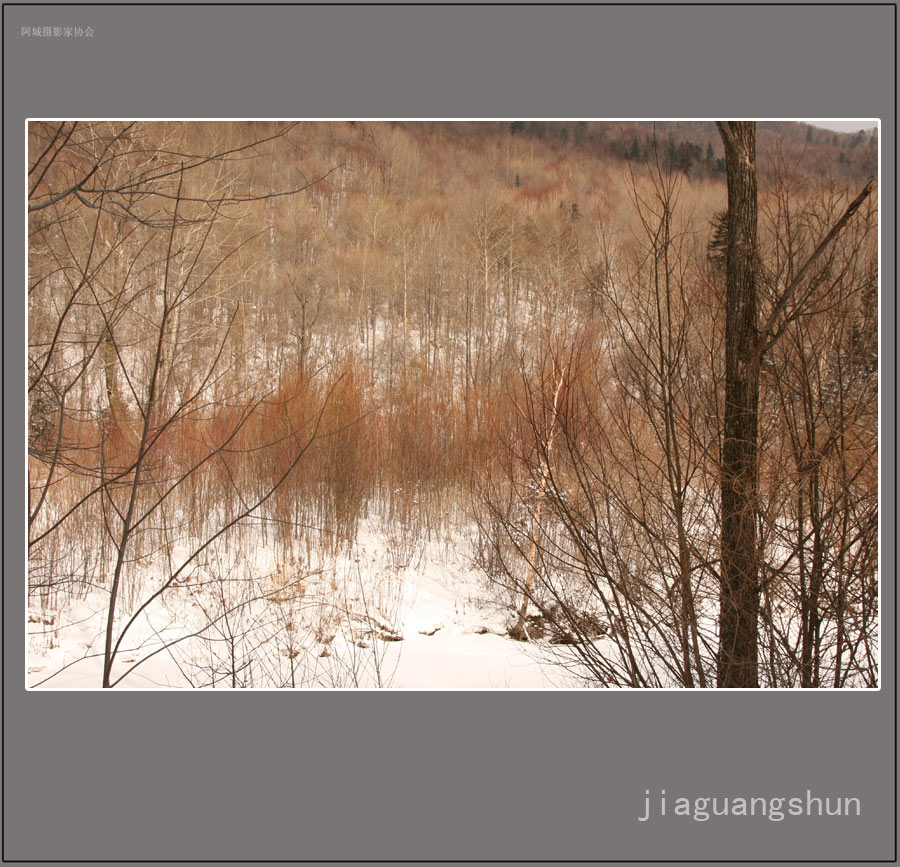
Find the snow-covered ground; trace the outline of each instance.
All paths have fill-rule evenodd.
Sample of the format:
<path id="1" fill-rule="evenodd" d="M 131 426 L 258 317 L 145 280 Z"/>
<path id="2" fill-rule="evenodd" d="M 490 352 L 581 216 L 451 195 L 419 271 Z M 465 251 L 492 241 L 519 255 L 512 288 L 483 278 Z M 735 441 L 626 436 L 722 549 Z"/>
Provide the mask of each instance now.
<path id="1" fill-rule="evenodd" d="M 458 689 L 563 688 L 583 685 L 553 660 L 559 648 L 513 641 L 505 634 L 508 616 L 474 564 L 464 538 L 402 544 L 367 524 L 353 545 L 329 556 L 319 554 L 300 565 L 292 560 L 286 565 L 264 548 L 217 554 L 216 567 L 197 571 L 190 582 L 168 589 L 130 625 L 112 670 L 120 688 L 254 687 Z M 35 603 L 29 608 L 27 682 L 31 688 L 81 689 L 101 687 L 108 593 L 97 588 L 79 600 L 43 607 Z M 147 575 L 116 620 L 116 634 L 159 584 Z"/>

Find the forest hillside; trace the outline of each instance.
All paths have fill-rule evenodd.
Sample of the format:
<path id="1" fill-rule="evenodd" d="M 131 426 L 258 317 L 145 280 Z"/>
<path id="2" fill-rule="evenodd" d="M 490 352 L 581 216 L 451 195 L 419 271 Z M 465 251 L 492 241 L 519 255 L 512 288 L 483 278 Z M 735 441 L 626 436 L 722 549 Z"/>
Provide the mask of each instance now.
<path id="1" fill-rule="evenodd" d="M 29 123 L 28 372 L 29 684 L 53 686 L 516 686 L 507 664 L 537 666 L 526 686 L 710 687 L 721 677 L 723 466 L 726 408 L 726 297 L 735 236 L 729 218 L 727 154 L 714 122 L 41 122 Z M 758 309 L 758 476 L 749 501 L 754 532 L 754 649 L 759 686 L 870 687 L 878 685 L 878 204 L 867 183 L 878 174 L 875 132 L 843 134 L 793 122 L 757 124 L 758 246 L 753 261 Z M 484 684 L 476 676 L 480 651 L 497 672 Z"/>

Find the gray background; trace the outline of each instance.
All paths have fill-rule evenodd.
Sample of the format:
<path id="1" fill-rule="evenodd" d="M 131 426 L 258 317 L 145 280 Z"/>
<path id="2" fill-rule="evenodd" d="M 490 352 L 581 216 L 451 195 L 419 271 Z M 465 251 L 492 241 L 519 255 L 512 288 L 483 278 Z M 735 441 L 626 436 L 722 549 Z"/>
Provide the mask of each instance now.
<path id="1" fill-rule="evenodd" d="M 4 531 L 5 859 L 366 859 L 888 859 L 893 857 L 895 632 L 894 347 L 895 189 L 894 8 L 890 6 L 372 7 L 5 6 Z M 256 694 L 25 693 L 24 686 L 24 316 L 23 123 L 26 117 L 552 118 L 882 117 L 883 347 L 884 609 L 883 690 L 865 694 L 364 693 Z M 861 819 L 637 821 L 646 788 L 687 796 L 827 794 L 860 797 Z M 22 39 L 22 25 L 91 25 L 94 39 Z"/>

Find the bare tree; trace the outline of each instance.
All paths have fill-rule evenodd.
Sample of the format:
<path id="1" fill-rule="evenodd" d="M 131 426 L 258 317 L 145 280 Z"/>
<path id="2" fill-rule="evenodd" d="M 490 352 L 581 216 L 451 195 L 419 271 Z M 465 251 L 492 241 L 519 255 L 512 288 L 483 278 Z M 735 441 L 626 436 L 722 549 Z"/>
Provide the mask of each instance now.
<path id="1" fill-rule="evenodd" d="M 474 478 L 482 560 L 507 608 L 509 634 L 526 641 L 548 641 L 595 683 L 650 687 L 874 685 L 878 676 L 877 218 L 871 181 L 858 195 L 845 187 L 846 163 L 824 178 L 808 165 L 756 147 L 753 123 L 722 121 L 729 171 L 729 209 L 719 213 L 724 188 L 715 172 L 687 174 L 692 145 L 656 144 L 635 126 L 628 161 L 584 147 L 572 158 L 537 126 L 521 137 L 489 125 L 128 123 L 67 121 L 29 125 L 29 601 L 39 629 L 58 605 L 93 604 L 96 652 L 111 686 L 141 661 L 166 655 L 192 684 L 298 685 L 332 653 L 334 683 L 360 683 L 363 649 L 350 641 L 341 671 L 335 642 L 361 632 L 360 599 L 336 600 L 320 575 L 353 551 L 362 528 L 387 536 L 398 563 L 411 563 L 424 542 L 471 525 Z"/>
<path id="2" fill-rule="evenodd" d="M 717 681 L 718 687 L 758 687 L 758 647 L 757 640 L 759 596 L 756 526 L 758 506 L 758 409 L 759 379 L 757 289 L 758 251 L 757 222 L 756 126 L 754 122 L 718 122 L 725 149 L 728 184 L 728 215 L 726 235 L 725 358 L 724 427 L 721 476 L 722 516 L 721 590 Z"/>
<path id="3" fill-rule="evenodd" d="M 877 340 L 874 208 L 868 208 L 831 244 L 807 279 L 803 314 L 783 323 L 780 336 L 766 355 L 761 377 L 761 550 L 767 553 L 761 574 L 763 626 L 759 636 L 768 643 L 768 679 L 775 685 L 842 686 L 849 682 L 877 686 L 877 657 L 874 653 L 877 598 Z M 789 275 L 805 261 L 817 240 L 845 209 L 848 196 L 826 189 L 805 194 L 780 176 L 766 209 L 774 246 L 767 282 L 790 283 Z"/>
<path id="4" fill-rule="evenodd" d="M 715 340 L 715 310 L 695 269 L 692 233 L 677 204 L 680 178 L 657 161 L 639 178 L 632 178 L 633 203 L 640 231 L 630 255 L 603 250 L 604 269 L 586 269 L 594 313 L 577 331 L 560 321 L 558 331 L 547 335 L 536 365 L 521 364 L 521 381 L 512 399 L 518 421 L 501 439 L 509 446 L 506 483 L 484 482 L 482 532 L 488 543 L 486 561 L 497 582 L 513 591 L 516 620 L 509 633 L 520 638 L 543 636 L 564 648 L 564 663 L 581 665 L 595 684 L 646 687 L 711 685 L 714 636 L 715 522 L 717 344 Z"/>
<path id="5" fill-rule="evenodd" d="M 758 241 L 758 198 L 756 164 L 756 128 L 753 122 L 725 121 L 717 123 L 725 147 L 728 184 L 728 207 L 726 229 L 725 354 L 725 399 L 721 478 L 722 502 L 722 579 L 719 622 L 720 633 L 717 682 L 720 687 L 755 687 L 759 686 L 758 625 L 761 568 L 757 530 L 759 507 L 759 396 L 761 363 L 792 323 L 813 314 L 817 272 L 826 254 L 874 188 L 874 180 L 868 183 L 783 286 L 771 293 L 771 304 L 760 325 L 758 296 L 761 262 Z M 817 642 L 817 614 L 805 616 L 806 656 Z M 820 550 L 814 572 L 821 577 Z M 809 658 L 803 664 L 809 672 Z"/>
<path id="6" fill-rule="evenodd" d="M 305 419 L 292 422 L 282 436 L 245 440 L 275 395 L 273 386 L 237 377 L 232 350 L 237 306 L 230 305 L 230 289 L 247 277 L 241 257 L 257 236 L 234 237 L 243 210 L 282 192 L 244 193 L 223 171 L 234 155 L 282 136 L 286 129 L 248 144 L 202 154 L 170 149 L 167 138 L 151 147 L 137 124 L 35 125 L 31 198 L 30 349 L 30 589 L 42 594 L 66 581 L 84 588 L 99 584 L 107 591 L 102 686 L 111 687 L 129 672 L 115 674 L 114 665 L 133 627 L 151 605 L 184 580 L 210 545 L 259 513 L 288 478 L 317 438 L 327 393 Z M 247 457 L 275 449 L 289 454 L 272 473 L 254 477 L 246 471 Z M 84 552 L 81 575 L 72 571 L 73 553 Z M 208 499 L 218 486 L 216 501 L 196 510 L 197 495 Z M 163 577 L 153 573 L 163 557 Z"/>

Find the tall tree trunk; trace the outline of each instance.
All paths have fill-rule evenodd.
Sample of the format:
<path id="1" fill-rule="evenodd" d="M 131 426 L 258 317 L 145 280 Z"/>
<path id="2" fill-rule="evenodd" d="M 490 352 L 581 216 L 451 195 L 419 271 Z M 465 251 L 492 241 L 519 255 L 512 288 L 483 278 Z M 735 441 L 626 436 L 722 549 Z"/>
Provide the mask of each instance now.
<path id="1" fill-rule="evenodd" d="M 525 626 L 528 606 L 531 599 L 541 534 L 542 509 L 552 483 L 550 464 L 552 455 L 558 415 L 560 395 L 568 372 L 568 365 L 557 375 L 554 361 L 554 372 L 556 380 L 550 419 L 550 427 L 538 456 L 539 466 L 539 483 L 538 496 L 533 518 L 530 551 L 520 607 L 516 624 L 509 631 L 510 636 L 519 640 L 528 640 L 529 637 Z"/>
<path id="2" fill-rule="evenodd" d="M 721 578 L 717 683 L 719 687 L 758 688 L 758 647 L 757 634 L 759 598 L 756 524 L 758 485 L 758 404 L 759 378 L 756 279 L 758 257 L 757 238 L 757 183 L 754 122 L 729 121 L 717 123 L 725 148 L 727 173 L 728 205 L 726 264 L 725 389 L 724 430 L 721 477 L 722 528 L 721 533 Z"/>

